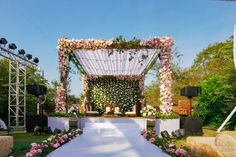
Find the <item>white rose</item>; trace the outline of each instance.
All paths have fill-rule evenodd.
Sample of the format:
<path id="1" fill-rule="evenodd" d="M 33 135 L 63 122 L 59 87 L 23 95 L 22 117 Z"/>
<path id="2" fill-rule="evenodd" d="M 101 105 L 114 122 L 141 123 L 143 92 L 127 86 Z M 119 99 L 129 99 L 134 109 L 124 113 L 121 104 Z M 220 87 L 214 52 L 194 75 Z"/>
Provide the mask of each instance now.
<path id="1" fill-rule="evenodd" d="M 52 138 L 51 137 L 46 140 L 50 142 L 52 141 Z"/>
<path id="2" fill-rule="evenodd" d="M 146 117 L 146 113 L 143 113 L 143 117 Z"/>
<path id="3" fill-rule="evenodd" d="M 31 146 L 33 146 L 37 143 L 31 143 Z"/>

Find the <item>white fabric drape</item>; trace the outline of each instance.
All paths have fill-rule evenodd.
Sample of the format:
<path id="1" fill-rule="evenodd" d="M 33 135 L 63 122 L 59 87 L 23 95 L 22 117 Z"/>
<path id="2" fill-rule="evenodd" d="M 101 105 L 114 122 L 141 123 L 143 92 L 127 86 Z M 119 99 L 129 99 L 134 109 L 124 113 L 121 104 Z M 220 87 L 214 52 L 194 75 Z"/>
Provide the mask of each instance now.
<path id="1" fill-rule="evenodd" d="M 111 123 L 107 122 L 101 123 L 94 123 L 86 124 L 82 134 L 66 144 L 50 153 L 47 157 L 171 157 L 164 152 L 158 147 L 148 141 L 140 135 L 140 131 L 136 124 L 130 119 L 131 123 Z"/>
<path id="2" fill-rule="evenodd" d="M 113 54 L 109 55 L 108 50 L 95 50 L 97 51 L 89 50 L 79 50 L 74 52 L 75 55 L 77 59 L 86 73 L 89 75 L 94 75 L 98 76 L 111 75 L 115 76 L 120 75 L 141 75 L 147 66 L 151 63 L 158 53 L 157 54 L 157 50 L 151 49 L 141 49 L 143 50 L 138 50 L 134 55 L 135 50 L 127 50 L 123 53 L 118 50 L 113 50 Z M 147 56 L 147 58 L 142 60 L 142 56 Z M 129 60 L 131 56 L 130 53 L 132 53 L 133 59 Z"/>

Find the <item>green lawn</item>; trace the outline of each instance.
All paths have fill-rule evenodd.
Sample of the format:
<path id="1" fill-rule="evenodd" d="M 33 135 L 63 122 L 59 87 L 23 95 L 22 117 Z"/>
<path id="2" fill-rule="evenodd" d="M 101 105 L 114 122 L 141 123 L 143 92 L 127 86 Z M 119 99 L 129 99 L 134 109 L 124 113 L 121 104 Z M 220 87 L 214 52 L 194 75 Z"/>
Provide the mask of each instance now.
<path id="1" fill-rule="evenodd" d="M 216 135 L 216 130 L 213 129 L 208 127 L 203 127 L 203 137 L 215 137 Z M 186 140 L 187 139 L 180 139 L 182 140 L 177 140 L 172 143 L 175 143 L 177 147 L 181 146 L 182 145 L 187 145 Z"/>
<path id="2" fill-rule="evenodd" d="M 40 142 L 48 138 L 51 135 L 43 134 L 39 136 L 40 135 L 33 135 L 33 133 L 12 133 L 11 135 L 13 136 L 14 140 L 14 146 L 13 153 L 14 157 L 19 157 L 24 156 L 29 149 L 30 149 L 31 143 L 38 142 Z"/>

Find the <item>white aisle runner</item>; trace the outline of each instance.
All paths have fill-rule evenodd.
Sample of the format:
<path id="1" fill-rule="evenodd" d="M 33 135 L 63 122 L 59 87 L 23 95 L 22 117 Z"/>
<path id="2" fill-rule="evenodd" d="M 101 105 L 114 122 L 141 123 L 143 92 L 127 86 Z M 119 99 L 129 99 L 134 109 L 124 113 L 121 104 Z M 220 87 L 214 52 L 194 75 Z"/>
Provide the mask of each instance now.
<path id="1" fill-rule="evenodd" d="M 66 144 L 49 154 L 48 157 L 170 157 L 163 152 L 157 147 L 144 139 L 140 134 L 139 128 L 135 124 L 103 123 L 86 123 L 83 134 Z"/>

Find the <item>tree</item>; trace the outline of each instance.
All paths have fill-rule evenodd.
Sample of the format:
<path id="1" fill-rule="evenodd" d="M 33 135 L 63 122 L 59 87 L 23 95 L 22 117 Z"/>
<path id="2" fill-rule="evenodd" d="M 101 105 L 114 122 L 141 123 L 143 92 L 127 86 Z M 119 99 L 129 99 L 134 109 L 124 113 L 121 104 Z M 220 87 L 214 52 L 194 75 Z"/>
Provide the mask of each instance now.
<path id="1" fill-rule="evenodd" d="M 198 53 L 190 70 L 190 72 L 193 73 L 194 78 L 195 76 L 195 81 L 199 83 L 209 78 L 213 75 L 224 75 L 228 73 L 228 71 L 234 67 L 233 58 L 233 39 L 231 36 L 229 39 L 224 42 L 217 43 L 210 45 L 205 49 L 199 53 Z"/>
<path id="2" fill-rule="evenodd" d="M 0 118 L 4 120 L 5 121 L 7 121 L 8 113 L 8 73 L 9 65 L 7 60 L 6 59 L 2 59 L 1 61 L 0 59 Z"/>
<path id="3" fill-rule="evenodd" d="M 228 113 L 227 106 L 225 102 L 226 99 L 229 94 L 228 91 L 230 86 L 228 85 L 225 77 L 219 75 L 215 75 L 201 84 L 202 92 L 201 96 L 198 97 L 197 100 L 201 107 L 201 109 L 197 111 L 193 112 L 203 118 L 204 124 L 205 125 L 209 125 L 214 127 L 218 127 L 224 120 L 226 117 Z"/>
<path id="4" fill-rule="evenodd" d="M 236 105 L 236 71 L 234 67 L 233 68 L 229 70 L 227 77 L 227 80 L 226 80 L 229 85 L 229 88 L 228 93 L 229 93 L 226 98 L 225 102 L 227 106 L 228 114 L 233 110 Z M 228 126 L 228 128 L 232 130 L 235 129 L 236 125 L 236 114 L 234 114 L 232 118 L 230 120 Z"/>
<path id="5" fill-rule="evenodd" d="M 149 86 L 145 89 L 144 94 L 146 102 L 147 105 L 156 106 L 158 106 L 160 104 L 159 95 L 160 91 L 158 87 L 154 82 L 153 84 Z"/>

